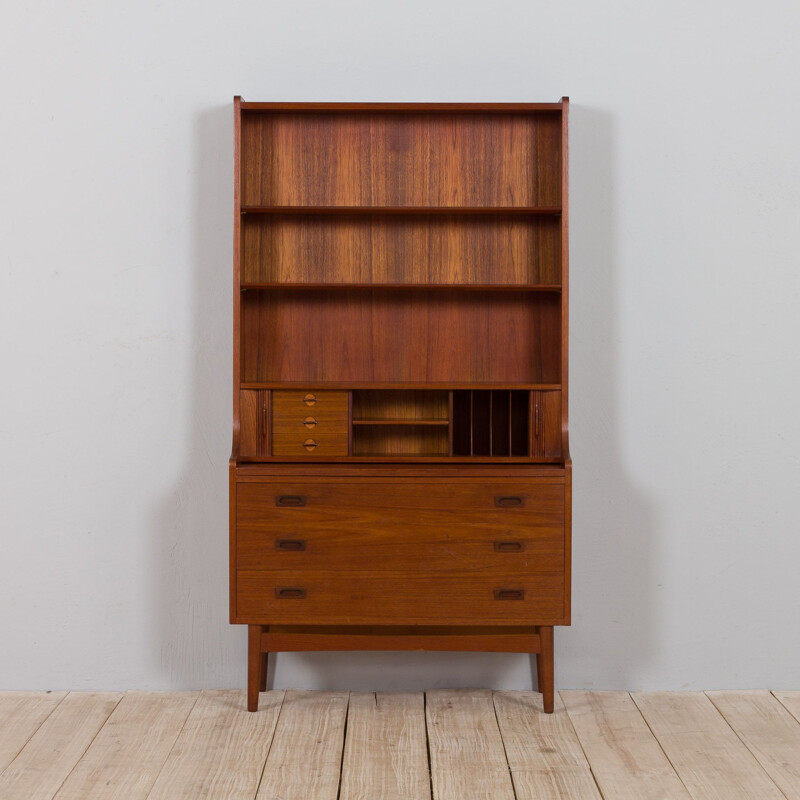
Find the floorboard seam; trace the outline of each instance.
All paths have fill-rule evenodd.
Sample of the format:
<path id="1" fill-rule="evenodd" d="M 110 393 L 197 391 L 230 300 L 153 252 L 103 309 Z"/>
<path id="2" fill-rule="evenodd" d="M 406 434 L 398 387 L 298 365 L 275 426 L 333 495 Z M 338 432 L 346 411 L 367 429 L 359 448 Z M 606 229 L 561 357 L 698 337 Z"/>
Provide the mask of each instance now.
<path id="1" fill-rule="evenodd" d="M 589 772 L 600 796 L 603 800 L 607 800 L 605 795 L 601 788 L 597 777 L 593 769 L 590 761 L 576 728 L 575 728 L 567 707 L 560 692 L 557 693 L 562 703 L 566 717 L 582 752 Z"/>
<path id="2" fill-rule="evenodd" d="M 4 769 L 0 773 L 1 777 L 10 767 L 22 752 L 27 745 L 39 730 L 55 711 L 64 701 L 71 692 L 66 692 L 64 696 L 55 705 L 21 746 L 14 756 Z M 46 695 L 51 692 L 45 692 Z"/>
<path id="3" fill-rule="evenodd" d="M 341 794 L 344 761 L 347 738 L 347 733 L 351 692 L 348 692 L 348 698 L 343 729 L 339 778 L 337 790 L 337 800 L 340 800 Z M 377 693 L 375 693 L 375 700 L 377 706 Z"/>
<path id="4" fill-rule="evenodd" d="M 770 691 L 770 693 L 777 701 L 790 715 L 794 720 L 800 724 L 800 720 L 786 704 L 776 695 L 774 691 Z"/>
<path id="5" fill-rule="evenodd" d="M 202 694 L 202 690 L 196 693 L 197 694 L 190 710 L 183 722 L 180 730 L 173 743 L 153 782 L 148 790 L 145 800 L 149 798 L 158 781 L 158 780 L 166 765 L 172 752 L 175 748 L 180 737 L 183 732 L 190 717 Z"/>
<path id="6" fill-rule="evenodd" d="M 720 709 L 716 705 L 706 692 L 702 692 L 703 695 L 716 711 L 730 729 L 751 755 L 754 761 L 761 769 L 769 780 L 787 800 L 791 800 L 775 782 L 747 743 L 733 726 L 727 719 Z"/>
<path id="7" fill-rule="evenodd" d="M 262 765 L 253 799 L 257 798 L 264 775 L 271 749 L 274 743 L 275 737 L 283 710 L 286 698 L 287 690 L 284 690 L 281 698 L 281 703 L 275 722 L 264 762 Z M 246 713 L 259 713 L 257 712 L 248 712 Z"/>
<path id="8" fill-rule="evenodd" d="M 676 775 L 690 797 L 695 798 L 694 794 L 686 783 L 664 748 L 662 744 L 652 729 L 646 717 L 636 702 L 632 692 L 628 694 L 638 711 L 645 724 L 673 770 L 674 774 Z"/>
<path id="9" fill-rule="evenodd" d="M 110 717 L 114 712 L 126 695 L 127 693 L 123 692 L 105 719 L 87 745 L 68 773 L 59 785 L 55 792 L 51 795 L 51 799 L 57 796 L 72 773 L 79 764 L 102 730 Z"/>
<path id="10" fill-rule="evenodd" d="M 430 794 L 431 800 L 434 800 L 433 774 L 431 758 L 430 743 L 428 728 L 427 705 L 427 690 L 423 694 L 423 710 L 425 725 L 426 749 L 428 769 L 429 776 Z"/>
<path id="11" fill-rule="evenodd" d="M 500 724 L 495 701 L 496 692 L 492 690 L 491 697 L 491 702 L 498 731 L 503 748 L 505 758 L 514 797 L 514 800 L 517 800 L 517 790 L 514 773 L 508 758 L 507 749 Z"/>

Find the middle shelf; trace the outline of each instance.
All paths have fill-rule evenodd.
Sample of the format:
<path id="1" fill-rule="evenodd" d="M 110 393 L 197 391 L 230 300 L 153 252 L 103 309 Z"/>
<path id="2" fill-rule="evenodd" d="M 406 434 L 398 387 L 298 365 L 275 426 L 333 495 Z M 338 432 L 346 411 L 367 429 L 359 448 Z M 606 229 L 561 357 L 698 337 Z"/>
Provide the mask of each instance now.
<path id="1" fill-rule="evenodd" d="M 296 282 L 276 282 L 242 283 L 240 287 L 242 291 L 262 291 L 276 289 L 285 290 L 394 290 L 398 289 L 427 291 L 435 290 L 535 292 L 561 292 L 562 288 L 561 284 L 528 284 L 498 283 L 476 284 L 446 283 L 390 283 L 342 282 L 328 283 Z"/>

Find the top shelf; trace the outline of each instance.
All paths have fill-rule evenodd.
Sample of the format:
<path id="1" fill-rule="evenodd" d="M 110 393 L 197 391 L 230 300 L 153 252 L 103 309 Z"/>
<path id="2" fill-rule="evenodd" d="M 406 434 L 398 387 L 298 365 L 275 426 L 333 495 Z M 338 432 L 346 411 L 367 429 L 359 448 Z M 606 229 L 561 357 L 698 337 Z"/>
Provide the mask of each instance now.
<path id="1" fill-rule="evenodd" d="M 243 111 L 281 112 L 291 112 L 306 111 L 335 113 L 356 111 L 365 112 L 391 111 L 396 112 L 434 112 L 465 113 L 496 112 L 509 113 L 562 112 L 567 98 L 555 103 L 504 103 L 500 102 L 472 103 L 431 102 L 419 103 L 411 102 L 397 103 L 375 102 L 247 102 L 240 99 Z"/>
<path id="2" fill-rule="evenodd" d="M 558 216 L 562 213 L 560 207 L 509 206 L 479 207 L 453 206 L 447 207 L 435 206 L 266 206 L 243 205 L 240 209 L 242 214 L 332 214 L 427 215 L 435 214 L 448 215 L 483 215 Z"/>

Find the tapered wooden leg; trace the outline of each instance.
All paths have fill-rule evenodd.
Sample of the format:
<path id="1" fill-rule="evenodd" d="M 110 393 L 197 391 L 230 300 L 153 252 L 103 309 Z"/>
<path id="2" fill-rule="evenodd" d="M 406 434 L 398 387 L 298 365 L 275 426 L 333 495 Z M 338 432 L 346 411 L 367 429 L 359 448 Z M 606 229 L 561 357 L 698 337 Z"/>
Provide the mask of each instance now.
<path id="1" fill-rule="evenodd" d="M 540 626 L 539 632 L 541 648 L 536 657 L 538 690 L 542 695 L 543 709 L 545 713 L 553 713 L 554 709 L 554 638 L 552 626 Z"/>
<path id="2" fill-rule="evenodd" d="M 259 687 L 260 691 L 266 691 L 267 686 L 268 668 L 268 653 L 264 651 L 261 655 L 260 676 L 260 680 Z"/>
<path id="3" fill-rule="evenodd" d="M 248 665 L 247 688 L 247 710 L 253 712 L 258 710 L 259 691 L 261 680 L 262 664 L 261 641 L 262 625 L 248 625 Z"/>

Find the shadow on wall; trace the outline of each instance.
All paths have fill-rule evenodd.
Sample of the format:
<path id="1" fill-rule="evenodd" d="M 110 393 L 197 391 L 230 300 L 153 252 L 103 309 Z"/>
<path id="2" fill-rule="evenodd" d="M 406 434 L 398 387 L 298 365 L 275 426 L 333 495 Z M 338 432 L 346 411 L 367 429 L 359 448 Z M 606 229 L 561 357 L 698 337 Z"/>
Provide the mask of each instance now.
<path id="1" fill-rule="evenodd" d="M 570 133 L 571 266 L 570 283 L 570 442 L 574 466 L 573 517 L 573 625 L 556 634 L 556 681 L 561 688 L 637 689 L 654 657 L 655 601 L 654 569 L 660 537 L 653 506 L 637 487 L 622 459 L 622 415 L 619 308 L 621 280 L 615 238 L 620 235 L 615 219 L 615 132 L 613 116 L 605 111 L 572 105 Z"/>
<path id="2" fill-rule="evenodd" d="M 167 493 L 156 510 L 153 531 L 152 643 L 153 671 L 162 674 L 160 684 L 175 689 L 244 686 L 247 638 L 244 629 L 228 625 L 228 506 L 227 465 L 231 443 L 232 306 L 232 203 L 233 115 L 231 103 L 199 113 L 193 124 L 193 205 L 187 210 L 190 262 L 183 266 L 186 290 L 181 310 L 181 298 L 176 298 L 176 313 L 186 313 L 190 319 L 190 340 L 184 343 L 187 374 L 182 383 L 187 393 L 175 437 L 183 449 L 178 481 Z"/>
<path id="3" fill-rule="evenodd" d="M 573 539 L 573 628 L 556 630 L 556 683 L 563 688 L 636 688 L 653 655 L 654 600 L 653 567 L 658 550 L 653 511 L 631 481 L 621 462 L 618 333 L 615 306 L 619 277 L 615 272 L 613 120 L 609 113 L 571 105 L 571 447 L 575 465 Z M 185 343 L 191 369 L 185 406 L 184 458 L 179 480 L 156 510 L 153 528 L 152 617 L 154 671 L 161 671 L 160 688 L 245 687 L 246 628 L 228 625 L 227 463 L 231 436 L 232 103 L 199 114 L 195 128 L 195 188 L 190 229 L 192 261 L 185 267 L 192 340 Z M 378 689 L 388 690 L 472 686 L 524 689 L 535 683 L 535 660 L 526 655 L 435 653 L 306 653 L 270 655 L 270 683 L 279 687 Z"/>

